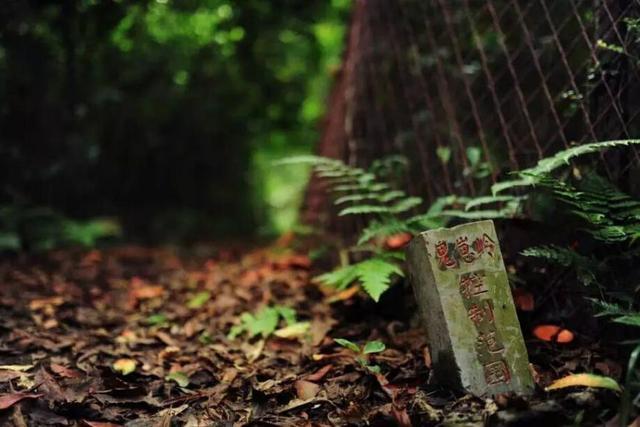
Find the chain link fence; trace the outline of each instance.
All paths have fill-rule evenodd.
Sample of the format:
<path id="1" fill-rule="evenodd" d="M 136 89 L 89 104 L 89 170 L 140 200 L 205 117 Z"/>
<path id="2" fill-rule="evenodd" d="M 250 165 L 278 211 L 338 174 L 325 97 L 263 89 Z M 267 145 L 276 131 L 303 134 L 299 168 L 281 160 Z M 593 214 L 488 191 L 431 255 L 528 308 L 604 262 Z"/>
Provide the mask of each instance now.
<path id="1" fill-rule="evenodd" d="M 588 142 L 640 137 L 640 0 L 356 0 L 354 7 L 343 67 L 336 80 L 318 150 L 319 154 L 342 159 L 350 165 L 367 166 L 372 160 L 391 154 L 403 154 L 410 160 L 409 191 L 430 200 L 449 193 L 474 196 L 487 193 L 488 187 L 511 171 L 528 167 L 561 149 Z M 603 155 L 600 164 L 603 174 L 616 181 L 626 191 L 639 192 L 640 150 L 630 149 Z M 334 216 L 319 181 L 312 180 L 307 196 L 306 219 L 315 223 L 330 221 Z"/>

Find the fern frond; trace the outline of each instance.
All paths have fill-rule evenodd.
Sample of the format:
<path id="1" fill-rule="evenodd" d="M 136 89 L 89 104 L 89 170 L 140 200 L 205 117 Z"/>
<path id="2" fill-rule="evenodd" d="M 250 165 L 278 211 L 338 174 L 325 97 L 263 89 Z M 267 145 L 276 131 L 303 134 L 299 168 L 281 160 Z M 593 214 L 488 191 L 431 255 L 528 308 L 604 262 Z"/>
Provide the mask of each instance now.
<path id="1" fill-rule="evenodd" d="M 525 196 L 515 196 L 507 195 L 505 196 L 487 196 L 474 198 L 467 202 L 464 208 L 465 211 L 469 211 L 472 208 L 488 204 L 496 203 L 513 202 L 520 203 L 528 198 Z"/>
<path id="2" fill-rule="evenodd" d="M 395 218 L 390 218 L 384 221 L 380 221 L 374 220 L 369 223 L 366 228 L 362 231 L 357 244 L 361 245 L 376 237 L 385 237 L 405 232 L 411 232 L 413 231 L 407 221 L 399 220 Z"/>
<path id="3" fill-rule="evenodd" d="M 379 204 L 356 205 L 344 209 L 339 212 L 339 216 L 372 214 L 376 213 L 381 214 L 400 214 L 420 205 L 422 203 L 422 199 L 418 197 L 407 197 L 390 206 Z"/>
<path id="4" fill-rule="evenodd" d="M 611 243 L 637 239 L 640 234 L 640 202 L 619 190 L 611 183 L 596 174 L 589 174 L 580 182 L 578 187 L 567 182 L 548 177 L 541 177 L 537 185 L 550 191 L 555 199 L 568 206 L 568 212 L 585 222 L 584 230 L 599 240 Z"/>
<path id="5" fill-rule="evenodd" d="M 565 267 L 570 267 L 575 270 L 579 280 L 585 285 L 597 284 L 596 273 L 599 267 L 593 259 L 582 255 L 568 248 L 565 248 L 554 245 L 548 245 L 528 248 L 520 252 L 523 256 L 539 258 L 551 263 Z"/>
<path id="6" fill-rule="evenodd" d="M 640 139 L 635 139 L 631 140 L 616 140 L 590 143 L 581 145 L 564 150 L 557 153 L 553 156 L 540 160 L 536 166 L 522 171 L 521 174 L 525 174 L 534 177 L 539 177 L 547 175 L 558 168 L 568 164 L 574 158 L 588 154 L 601 152 L 607 149 L 625 146 L 640 144 Z"/>
<path id="7" fill-rule="evenodd" d="M 396 190 L 386 192 L 382 193 L 372 192 L 373 193 L 354 194 L 343 196 L 335 200 L 334 204 L 338 205 L 343 204 L 349 202 L 356 202 L 366 200 L 375 200 L 382 203 L 386 203 L 402 197 L 406 197 L 406 193 L 402 191 Z"/>
<path id="8" fill-rule="evenodd" d="M 390 285 L 392 276 L 394 275 L 404 276 L 402 269 L 395 262 L 384 256 L 379 255 L 374 257 L 333 271 L 319 276 L 315 279 L 320 282 L 336 288 L 340 290 L 344 289 L 356 280 L 360 281 L 364 290 L 370 295 L 373 300 L 377 302 L 382 294 L 387 290 Z"/>
<path id="9" fill-rule="evenodd" d="M 624 308 L 618 304 L 590 298 L 589 300 L 597 307 L 601 310 L 594 316 L 613 316 L 612 321 L 618 323 L 633 326 L 640 327 L 640 312 Z"/>
<path id="10" fill-rule="evenodd" d="M 542 178 L 561 167 L 567 165 L 574 158 L 585 155 L 604 151 L 608 149 L 640 144 L 640 140 L 634 139 L 632 140 L 618 140 L 589 143 L 567 149 L 559 152 L 552 156 L 540 160 L 536 166 L 517 172 L 518 178 L 513 180 L 499 182 L 492 185 L 491 190 L 492 194 L 495 195 L 503 191 L 517 187 L 528 186 L 534 185 Z"/>

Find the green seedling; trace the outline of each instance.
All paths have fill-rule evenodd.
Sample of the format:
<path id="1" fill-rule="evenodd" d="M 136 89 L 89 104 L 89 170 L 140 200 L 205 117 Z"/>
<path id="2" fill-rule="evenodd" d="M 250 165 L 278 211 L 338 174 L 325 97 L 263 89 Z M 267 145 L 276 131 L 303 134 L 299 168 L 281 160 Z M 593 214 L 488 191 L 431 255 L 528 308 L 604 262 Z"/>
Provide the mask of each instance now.
<path id="1" fill-rule="evenodd" d="M 306 322 L 298 322 L 296 318 L 296 313 L 294 309 L 288 307 L 276 305 L 271 307 L 266 307 L 253 314 L 246 312 L 240 316 L 241 323 L 232 327 L 228 335 L 228 339 L 234 339 L 240 335 L 246 333 L 250 339 L 259 336 L 266 339 L 276 331 L 281 320 L 289 327 L 300 324 L 309 324 Z"/>
<path id="2" fill-rule="evenodd" d="M 369 354 L 379 353 L 385 350 L 386 346 L 380 341 L 368 341 L 362 348 L 355 343 L 349 340 L 341 338 L 335 338 L 334 341 L 341 346 L 346 348 L 354 353 L 355 353 L 355 360 L 364 368 L 372 373 L 377 374 L 381 373 L 380 367 L 369 363 Z"/>

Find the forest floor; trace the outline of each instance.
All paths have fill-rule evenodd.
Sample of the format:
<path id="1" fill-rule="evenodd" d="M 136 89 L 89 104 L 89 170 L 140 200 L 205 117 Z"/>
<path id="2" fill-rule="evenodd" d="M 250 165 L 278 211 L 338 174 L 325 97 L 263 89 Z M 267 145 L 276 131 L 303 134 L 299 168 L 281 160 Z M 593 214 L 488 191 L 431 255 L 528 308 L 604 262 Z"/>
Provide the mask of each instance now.
<path id="1" fill-rule="evenodd" d="M 0 426 L 203 426 L 234 425 L 275 426 L 335 425 L 414 426 L 445 425 L 601 425 L 615 415 L 619 398 L 612 391 L 581 388 L 545 393 L 541 388 L 552 380 L 572 372 L 598 372 L 619 377 L 622 366 L 595 342 L 576 341 L 565 345 L 541 342 L 525 335 L 539 390 L 532 399 L 503 396 L 485 400 L 453 393 L 430 382 L 430 360 L 425 337 L 414 316 L 415 309 L 406 285 L 396 285 L 380 305 L 352 292 L 329 295 L 310 281 L 316 273 L 308 257 L 277 246 L 248 250 L 219 249 L 181 254 L 168 249 L 125 246 L 99 251 L 58 251 L 38 256 L 18 256 L 0 262 Z M 311 324 L 305 336 L 290 328 L 266 339 L 226 336 L 244 311 L 253 313 L 268 304 L 294 308 L 298 318 Z M 341 337 L 360 343 L 378 339 L 386 344 L 386 351 L 372 355 L 369 361 L 382 369 L 378 375 L 362 367 L 350 351 L 337 345 L 333 339 Z"/>

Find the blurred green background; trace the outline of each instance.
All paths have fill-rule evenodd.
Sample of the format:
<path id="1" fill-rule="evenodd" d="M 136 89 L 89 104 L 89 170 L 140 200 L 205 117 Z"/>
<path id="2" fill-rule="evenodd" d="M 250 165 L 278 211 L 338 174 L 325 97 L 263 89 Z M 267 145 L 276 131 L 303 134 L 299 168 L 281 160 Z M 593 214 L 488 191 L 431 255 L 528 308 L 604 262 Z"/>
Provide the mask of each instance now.
<path id="1" fill-rule="evenodd" d="M 188 240 L 242 234 L 273 235 L 293 227 L 307 175 L 302 167 L 273 167 L 274 159 L 311 151 L 318 136 L 320 122 L 333 75 L 339 68 L 350 6 L 350 0 L 261 0 L 241 1 L 219 0 L 10 0 L 3 3 L 0 20 L 0 242 L 14 242 L 29 234 L 33 223 L 48 217 L 83 220 L 100 216 L 118 218 L 127 236 L 150 240 Z"/>

